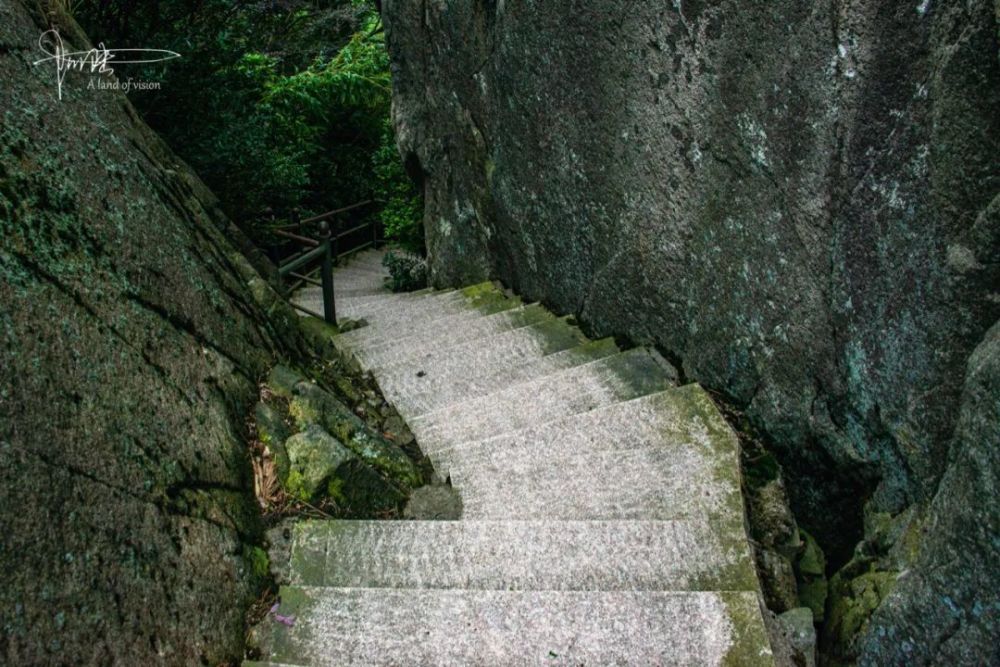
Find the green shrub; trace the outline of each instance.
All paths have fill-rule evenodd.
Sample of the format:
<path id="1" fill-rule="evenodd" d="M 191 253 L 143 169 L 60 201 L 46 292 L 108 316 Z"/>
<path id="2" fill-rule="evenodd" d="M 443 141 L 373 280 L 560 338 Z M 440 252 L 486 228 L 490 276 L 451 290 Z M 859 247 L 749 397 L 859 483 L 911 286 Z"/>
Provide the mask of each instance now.
<path id="1" fill-rule="evenodd" d="M 426 260 L 416 255 L 396 250 L 389 250 L 383 258 L 382 263 L 390 272 L 389 287 L 394 292 L 405 292 L 418 290 L 427 287 L 428 281 L 428 270 Z"/>
<path id="2" fill-rule="evenodd" d="M 383 127 L 381 144 L 373 157 L 376 180 L 376 191 L 381 204 L 381 220 L 386 238 L 397 243 L 403 248 L 411 253 L 419 254 L 423 252 L 424 245 L 423 226 L 423 202 L 421 194 L 406 173 L 396 145 L 395 134 L 391 123 L 387 117 Z"/>
<path id="3" fill-rule="evenodd" d="M 156 92 L 139 91 L 129 95 L 142 116 L 218 195 L 224 211 L 261 247 L 278 242 L 272 234 L 273 219 L 286 220 L 295 208 L 305 216 L 371 199 L 380 201 L 379 208 L 356 213 L 383 222 L 388 236 L 414 252 L 423 252 L 419 221 L 422 205 L 418 194 L 407 178 L 397 153 L 389 121 L 391 90 L 389 59 L 379 15 L 372 3 L 359 0 L 289 0 L 279 3 L 235 3 L 230 0 L 161 0 L 155 3 L 112 0 L 82 3 L 79 18 L 92 37 L 114 47 L 146 46 L 177 51 L 182 58 L 138 69 L 138 77 L 162 83 Z"/>

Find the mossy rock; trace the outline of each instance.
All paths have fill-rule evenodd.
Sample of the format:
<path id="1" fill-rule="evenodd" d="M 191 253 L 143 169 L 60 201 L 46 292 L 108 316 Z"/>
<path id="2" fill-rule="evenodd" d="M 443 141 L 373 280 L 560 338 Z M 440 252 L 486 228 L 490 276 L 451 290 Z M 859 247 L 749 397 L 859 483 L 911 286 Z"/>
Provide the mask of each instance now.
<path id="1" fill-rule="evenodd" d="M 305 502 L 314 502 L 326 497 L 333 499 L 346 515 L 361 516 L 370 516 L 397 509 L 408 498 L 405 491 L 384 478 L 362 461 L 350 450 L 319 426 L 312 424 L 305 431 L 290 437 L 286 443 L 291 465 L 288 477 L 284 480 L 286 492 Z"/>
<path id="2" fill-rule="evenodd" d="M 856 658 L 856 640 L 864 631 L 872 615 L 895 585 L 899 573 L 886 571 L 872 570 L 850 579 L 841 578 L 843 570 L 832 578 L 830 587 L 831 597 L 827 622 L 824 628 L 824 645 L 833 656 L 849 661 Z"/>
<path id="3" fill-rule="evenodd" d="M 290 368 L 279 365 L 273 368 L 268 377 L 267 384 L 275 394 L 290 399 L 289 412 L 298 430 L 305 430 L 311 425 L 319 425 L 365 462 L 398 485 L 408 489 L 422 485 L 423 477 L 417 466 L 400 447 L 374 431 L 346 405 L 329 392 Z"/>
<path id="4" fill-rule="evenodd" d="M 804 549 L 795 564 L 800 604 L 811 609 L 817 622 L 824 621 L 829 587 L 826 575 L 826 559 L 822 550 L 811 535 L 800 529 L 799 533 L 804 542 Z"/>
<path id="5" fill-rule="evenodd" d="M 268 388 L 276 395 L 289 399 L 293 397 L 295 387 L 301 382 L 306 381 L 304 376 L 300 373 L 284 365 L 276 365 L 270 370 L 266 383 Z"/>
<path id="6" fill-rule="evenodd" d="M 264 579 L 268 577 L 270 572 L 270 559 L 266 551 L 259 547 L 255 547 L 244 546 L 244 559 L 251 574 L 258 579 Z"/>
<path id="7" fill-rule="evenodd" d="M 259 402 L 255 409 L 255 414 L 257 433 L 259 439 L 270 451 L 280 479 L 285 480 L 289 473 L 290 464 L 285 442 L 292 434 L 278 410 L 274 407 L 264 402 Z"/>
<path id="8" fill-rule="evenodd" d="M 328 392 L 313 383 L 299 383 L 295 388 L 295 394 L 288 409 L 299 428 L 304 428 L 317 423 L 338 439 L 361 459 L 397 483 L 408 488 L 415 488 L 423 483 L 422 475 L 415 464 L 400 447 L 373 431 L 345 405 Z"/>
<path id="9" fill-rule="evenodd" d="M 313 501 L 318 499 L 326 490 L 329 483 L 335 476 L 340 468 L 356 457 L 338 441 L 320 427 L 313 425 L 306 430 L 289 438 L 286 443 L 290 464 L 289 475 L 283 480 L 288 493 L 303 501 Z"/>

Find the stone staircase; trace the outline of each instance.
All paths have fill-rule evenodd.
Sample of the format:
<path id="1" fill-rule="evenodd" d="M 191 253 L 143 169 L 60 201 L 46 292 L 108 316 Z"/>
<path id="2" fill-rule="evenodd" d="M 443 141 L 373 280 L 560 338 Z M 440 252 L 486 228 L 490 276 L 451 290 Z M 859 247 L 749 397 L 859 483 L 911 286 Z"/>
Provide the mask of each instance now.
<path id="1" fill-rule="evenodd" d="M 705 392 L 696 385 L 677 387 L 675 370 L 650 349 L 619 350 L 612 340 L 589 341 L 569 322 L 485 284 L 459 290 L 394 295 L 382 290 L 381 253 L 367 252 L 336 273 L 338 316 L 367 319 L 369 326 L 339 336 L 336 343 L 374 374 L 386 396 L 406 419 L 443 480 L 447 477 L 463 499 L 460 521 L 313 521 L 297 526 L 292 553 L 292 585 L 282 588 L 280 614 L 296 618 L 292 626 L 272 623 L 272 665 L 774 665 L 759 604 L 759 587 L 745 531 L 736 438 Z M 320 290 L 305 290 L 296 297 L 313 310 L 322 311 Z"/>

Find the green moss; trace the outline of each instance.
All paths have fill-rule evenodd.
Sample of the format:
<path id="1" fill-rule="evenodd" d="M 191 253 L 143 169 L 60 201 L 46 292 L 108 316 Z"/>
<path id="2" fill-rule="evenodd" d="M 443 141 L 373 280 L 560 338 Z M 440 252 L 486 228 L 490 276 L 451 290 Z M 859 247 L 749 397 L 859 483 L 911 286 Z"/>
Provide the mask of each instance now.
<path id="1" fill-rule="evenodd" d="M 726 608 L 727 614 L 732 623 L 732 642 L 722 662 L 725 667 L 773 667 L 774 660 L 757 597 L 751 593 L 723 592 L 719 594 Z"/>
<path id="2" fill-rule="evenodd" d="M 855 653 L 854 644 L 857 637 L 864 632 L 873 613 L 894 587 L 899 573 L 873 570 L 848 580 L 842 579 L 839 572 L 831 582 L 832 599 L 829 609 L 829 618 L 824 630 L 824 642 L 834 655 L 851 658 Z"/>
<path id="3" fill-rule="evenodd" d="M 300 500 L 305 501 L 310 501 L 310 494 L 302 474 L 297 470 L 293 469 L 289 473 L 285 481 L 284 488 L 287 493 Z"/>
<path id="4" fill-rule="evenodd" d="M 497 289 L 492 282 L 488 281 L 465 287 L 460 290 L 461 294 L 472 300 L 473 300 L 487 296 L 494 296 L 499 293 Z"/>
<path id="5" fill-rule="evenodd" d="M 342 332 L 338 327 L 316 317 L 309 316 L 305 317 L 297 317 L 298 328 L 306 342 L 313 351 L 324 357 L 337 352 L 333 339 Z"/>
<path id="6" fill-rule="evenodd" d="M 339 504 L 345 503 L 346 498 L 344 491 L 344 483 L 342 479 L 336 478 L 330 480 L 327 486 L 327 493 L 329 497 Z"/>
<path id="7" fill-rule="evenodd" d="M 826 560 L 824 554 L 813 537 L 800 528 L 799 533 L 805 545 L 804 550 L 794 564 L 800 601 L 802 605 L 810 608 L 817 622 L 821 622 L 825 619 L 827 599 L 829 594 L 829 586 L 826 576 Z"/>
<path id="8" fill-rule="evenodd" d="M 270 571 L 270 559 L 266 551 L 259 547 L 250 547 L 244 549 L 244 558 L 250 570 L 256 578 L 264 578 L 268 576 Z"/>

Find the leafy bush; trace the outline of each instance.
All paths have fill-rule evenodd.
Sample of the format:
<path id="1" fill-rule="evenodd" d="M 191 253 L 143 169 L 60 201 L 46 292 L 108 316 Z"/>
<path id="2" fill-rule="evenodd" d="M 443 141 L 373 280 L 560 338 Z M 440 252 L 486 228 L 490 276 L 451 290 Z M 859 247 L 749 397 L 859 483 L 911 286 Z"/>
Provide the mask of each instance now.
<path id="1" fill-rule="evenodd" d="M 381 212 L 381 219 L 386 239 L 394 241 L 411 253 L 421 253 L 424 247 L 423 224 L 423 202 L 421 194 L 406 174 L 396 146 L 395 136 L 391 122 L 386 118 L 382 134 L 382 142 L 374 157 L 374 171 L 376 178 L 376 191 L 382 205 Z"/>
<path id="2" fill-rule="evenodd" d="M 416 255 L 396 250 L 389 250 L 383 258 L 382 263 L 390 272 L 389 287 L 394 292 L 405 292 L 418 290 L 427 287 L 428 281 L 428 271 L 426 260 Z"/>
<path id="3" fill-rule="evenodd" d="M 395 148 L 389 121 L 391 86 L 389 63 L 380 17 L 370 2 L 358 0 L 284 0 L 280 2 L 233 2 L 229 0 L 160 0 L 152 4 L 126 0 L 82 3 L 77 14 L 91 36 L 113 48 L 144 47 L 170 49 L 181 53 L 183 58 L 142 68 L 141 78 L 162 83 L 158 91 L 136 91 L 130 97 L 146 121 L 193 167 L 219 197 L 224 210 L 262 247 L 278 241 L 271 234 L 272 218 L 285 219 L 296 209 L 305 216 L 371 199 L 385 203 L 381 210 L 357 212 L 384 221 L 387 236 L 415 252 L 423 250 L 417 221 L 423 204 L 406 176 Z"/>

